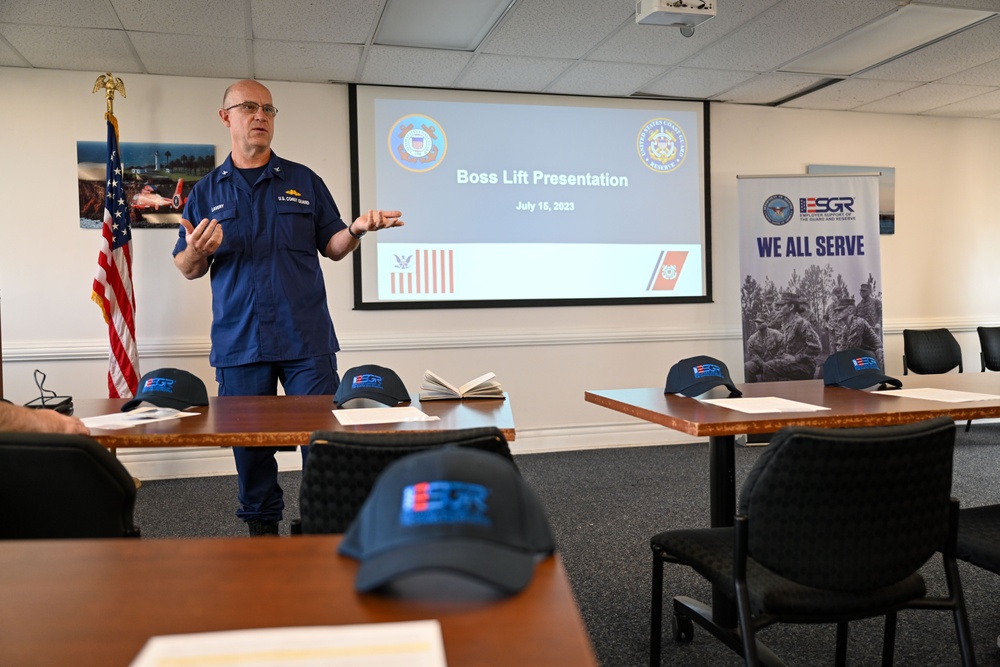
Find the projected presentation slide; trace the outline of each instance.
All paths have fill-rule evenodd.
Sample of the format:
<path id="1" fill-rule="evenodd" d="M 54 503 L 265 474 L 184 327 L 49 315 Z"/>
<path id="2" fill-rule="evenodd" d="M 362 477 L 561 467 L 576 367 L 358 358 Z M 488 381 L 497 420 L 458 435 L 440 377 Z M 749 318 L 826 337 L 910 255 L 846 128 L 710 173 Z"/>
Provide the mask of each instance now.
<path id="1" fill-rule="evenodd" d="M 357 87 L 356 138 L 360 208 L 401 209 L 406 226 L 367 236 L 357 259 L 356 307 L 403 307 L 421 304 L 484 306 L 601 303 L 708 299 L 703 104 Z"/>

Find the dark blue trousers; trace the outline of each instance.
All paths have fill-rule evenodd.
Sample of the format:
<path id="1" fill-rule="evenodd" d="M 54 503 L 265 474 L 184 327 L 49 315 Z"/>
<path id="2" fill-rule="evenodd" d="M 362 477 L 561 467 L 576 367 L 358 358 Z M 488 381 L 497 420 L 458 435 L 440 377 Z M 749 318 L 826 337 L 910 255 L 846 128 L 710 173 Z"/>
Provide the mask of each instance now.
<path id="1" fill-rule="evenodd" d="M 269 362 L 216 368 L 216 377 L 219 387 L 219 396 L 251 396 L 276 395 L 279 381 L 286 395 L 335 394 L 339 383 L 336 354 L 318 357 L 273 363 Z M 239 506 L 236 515 L 244 521 L 254 519 L 270 522 L 281 522 L 284 506 L 283 491 L 278 482 L 278 467 L 275 455 L 277 447 L 232 447 L 238 475 L 238 489 Z M 308 455 L 308 446 L 301 446 L 303 467 Z"/>

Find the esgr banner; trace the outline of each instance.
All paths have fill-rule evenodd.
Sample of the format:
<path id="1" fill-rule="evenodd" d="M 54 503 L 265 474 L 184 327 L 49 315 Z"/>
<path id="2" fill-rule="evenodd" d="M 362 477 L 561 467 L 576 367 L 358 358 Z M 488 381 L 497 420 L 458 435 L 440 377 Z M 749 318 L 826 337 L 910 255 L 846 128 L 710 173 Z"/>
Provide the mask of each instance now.
<path id="1" fill-rule="evenodd" d="M 872 352 L 884 369 L 883 349 L 879 239 L 878 174 L 846 175 L 738 176 L 738 190 L 741 237 L 741 297 L 745 382 L 820 378 L 825 359 L 836 350 L 858 348 Z"/>

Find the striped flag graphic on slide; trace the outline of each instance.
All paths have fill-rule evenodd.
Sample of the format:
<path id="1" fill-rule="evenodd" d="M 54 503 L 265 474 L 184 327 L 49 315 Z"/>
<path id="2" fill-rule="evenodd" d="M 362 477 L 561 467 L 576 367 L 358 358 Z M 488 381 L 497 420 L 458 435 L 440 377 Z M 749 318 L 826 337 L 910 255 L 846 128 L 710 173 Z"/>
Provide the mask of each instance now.
<path id="1" fill-rule="evenodd" d="M 656 266 L 647 286 L 647 291 L 666 291 L 673 290 L 679 277 L 688 253 L 687 251 L 669 251 L 661 252 L 656 262 Z"/>
<path id="2" fill-rule="evenodd" d="M 450 249 L 420 249 L 415 251 L 412 260 L 403 266 L 397 261 L 397 270 L 391 273 L 391 294 L 451 294 L 455 292 L 454 262 L 454 251 Z"/>

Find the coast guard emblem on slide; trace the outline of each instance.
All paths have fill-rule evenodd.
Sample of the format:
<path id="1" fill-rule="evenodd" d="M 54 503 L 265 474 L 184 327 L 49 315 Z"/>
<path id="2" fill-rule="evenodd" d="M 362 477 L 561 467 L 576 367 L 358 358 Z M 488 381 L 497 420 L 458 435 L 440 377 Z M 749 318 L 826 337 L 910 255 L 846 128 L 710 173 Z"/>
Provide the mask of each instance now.
<path id="1" fill-rule="evenodd" d="M 649 169 L 661 173 L 666 173 L 674 170 L 682 164 L 687 154 L 686 134 L 675 122 L 665 118 L 657 118 L 650 121 L 640 130 L 637 140 L 637 149 L 640 157 Z"/>
<path id="2" fill-rule="evenodd" d="M 766 220 L 773 225 L 780 226 L 785 224 L 790 221 L 794 213 L 794 209 L 791 201 L 787 196 L 776 194 L 769 197 L 765 202 L 763 208 L 763 214 Z"/>
<path id="3" fill-rule="evenodd" d="M 447 139 L 444 131 L 434 119 L 420 114 L 413 114 L 398 119 L 390 130 L 388 138 L 388 146 L 394 160 L 405 169 L 416 172 L 426 172 L 432 170 L 442 162 L 447 150 Z"/>

